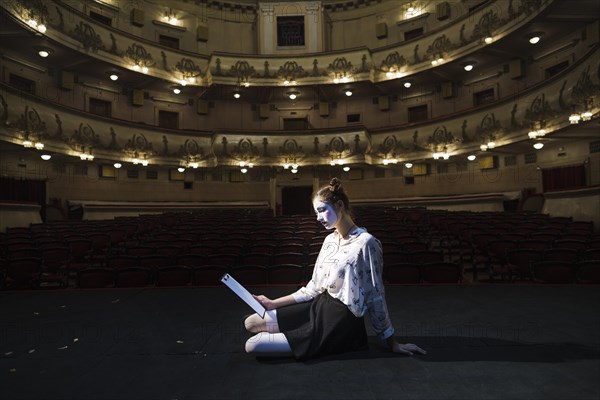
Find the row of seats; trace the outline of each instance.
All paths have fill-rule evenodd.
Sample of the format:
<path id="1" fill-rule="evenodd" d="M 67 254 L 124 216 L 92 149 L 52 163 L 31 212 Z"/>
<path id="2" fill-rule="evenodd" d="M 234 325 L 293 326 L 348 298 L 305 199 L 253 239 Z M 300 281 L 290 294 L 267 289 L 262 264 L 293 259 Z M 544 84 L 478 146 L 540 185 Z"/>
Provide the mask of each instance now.
<path id="1" fill-rule="evenodd" d="M 66 221 L 58 223 L 37 224 L 27 228 L 12 228 L 0 236 L 0 267 L 5 281 L 12 278 L 17 260 L 35 255 L 39 260 L 41 275 L 52 281 L 66 275 L 72 278 L 77 271 L 93 267 L 110 268 L 150 267 L 155 268 L 171 265 L 194 266 L 216 264 L 231 266 L 253 264 L 265 266 L 287 263 L 309 266 L 313 264 L 327 232 L 316 222 L 314 216 L 273 217 L 267 213 L 235 210 L 221 210 L 217 212 L 191 213 L 168 213 L 160 215 L 120 218 L 108 221 Z M 493 277 L 531 280 L 531 273 L 519 273 L 515 263 L 508 258 L 509 251 L 520 249 L 538 250 L 545 255 L 531 259 L 527 267 L 518 267 L 523 271 L 530 271 L 532 262 L 547 260 L 552 249 L 558 249 L 552 254 L 564 261 L 592 260 L 599 256 L 593 249 L 600 247 L 599 237 L 593 233 L 593 224 L 564 218 L 555 218 L 540 214 L 451 212 L 416 208 L 379 207 L 355 208 L 357 224 L 365 227 L 383 242 L 385 268 L 395 263 L 412 263 L 455 262 L 461 264 L 463 271 L 473 271 L 473 281 L 478 281 L 477 272 L 485 271 Z M 274 260 L 277 253 L 298 253 L 302 259 Z M 126 261 L 115 267 L 118 259 Z"/>

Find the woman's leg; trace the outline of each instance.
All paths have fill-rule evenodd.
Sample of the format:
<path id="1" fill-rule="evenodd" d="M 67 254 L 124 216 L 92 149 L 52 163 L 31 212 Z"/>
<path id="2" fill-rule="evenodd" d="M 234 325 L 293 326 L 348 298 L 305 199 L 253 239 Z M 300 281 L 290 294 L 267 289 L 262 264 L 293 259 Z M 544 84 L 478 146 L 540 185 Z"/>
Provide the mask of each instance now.
<path id="1" fill-rule="evenodd" d="M 245 345 L 245 349 L 247 353 L 277 354 L 275 355 L 291 354 L 292 351 L 287 339 L 283 333 L 273 333 L 261 332 L 248 339 Z"/>
<path id="2" fill-rule="evenodd" d="M 259 353 L 266 354 L 271 353 L 282 354 L 291 353 L 291 348 L 284 334 L 280 333 L 277 319 L 276 310 L 271 310 L 266 312 L 263 319 L 257 314 L 253 314 L 246 318 L 244 322 L 245 326 L 248 331 L 256 334 L 247 340 L 245 347 L 246 352 L 251 353 Z"/>
<path id="3" fill-rule="evenodd" d="M 251 315 L 245 319 L 244 323 L 246 330 L 252 333 L 266 332 L 271 333 L 278 333 L 280 332 L 277 320 L 276 310 L 270 310 L 265 312 L 264 318 L 262 318 L 256 313 Z"/>

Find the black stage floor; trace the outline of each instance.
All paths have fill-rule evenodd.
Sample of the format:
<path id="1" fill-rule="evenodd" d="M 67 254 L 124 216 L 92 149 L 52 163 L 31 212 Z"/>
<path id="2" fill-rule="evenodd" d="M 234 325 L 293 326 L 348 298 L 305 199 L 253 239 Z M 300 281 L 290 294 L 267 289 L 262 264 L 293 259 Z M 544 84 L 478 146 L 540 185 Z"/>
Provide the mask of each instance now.
<path id="1" fill-rule="evenodd" d="M 242 348 L 249 335 L 243 331 L 241 319 L 250 309 L 225 287 L 25 292 L 0 292 L 0 399 L 11 399 L 329 399 L 600 399 L 600 286 L 486 285 L 458 286 L 392 286 L 387 289 L 388 303 L 399 339 L 417 343 L 428 351 L 428 355 L 409 357 L 390 354 L 373 335 L 370 350 L 301 363 L 289 358 L 262 358 L 246 354 Z M 295 287 L 265 287 L 251 290 L 273 296 L 290 293 Z"/>

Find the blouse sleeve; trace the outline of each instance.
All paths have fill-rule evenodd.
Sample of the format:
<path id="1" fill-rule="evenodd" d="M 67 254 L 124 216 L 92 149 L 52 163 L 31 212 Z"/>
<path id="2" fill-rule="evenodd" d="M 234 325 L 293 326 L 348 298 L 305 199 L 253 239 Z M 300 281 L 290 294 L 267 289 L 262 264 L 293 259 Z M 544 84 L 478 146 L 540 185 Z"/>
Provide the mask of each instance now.
<path id="1" fill-rule="evenodd" d="M 381 339 L 386 339 L 394 334 L 394 329 L 389 315 L 385 297 L 385 291 L 382 277 L 383 261 L 381 244 L 376 238 L 371 238 L 362 249 L 362 257 L 359 257 L 359 262 L 363 262 L 363 283 L 361 287 L 370 317 L 372 325 L 374 330 Z"/>
<path id="2" fill-rule="evenodd" d="M 319 289 L 322 285 L 322 281 L 324 278 L 322 272 L 323 268 L 318 264 L 320 259 L 320 254 L 314 267 L 312 276 L 310 281 L 303 287 L 294 293 L 292 295 L 297 304 L 298 303 L 305 302 L 311 300 L 324 291 L 324 289 Z"/>
<path id="3" fill-rule="evenodd" d="M 294 293 L 292 295 L 296 303 L 306 302 L 314 298 L 321 293 L 317 288 L 314 282 L 315 277 L 313 273 L 313 278 L 303 287 Z"/>

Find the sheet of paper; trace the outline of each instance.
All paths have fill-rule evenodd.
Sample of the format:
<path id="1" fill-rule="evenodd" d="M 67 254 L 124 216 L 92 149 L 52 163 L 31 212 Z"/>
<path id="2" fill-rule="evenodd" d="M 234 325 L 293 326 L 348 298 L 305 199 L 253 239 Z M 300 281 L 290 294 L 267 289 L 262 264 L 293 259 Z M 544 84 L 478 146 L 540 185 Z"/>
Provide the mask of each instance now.
<path id="1" fill-rule="evenodd" d="M 230 275 L 226 273 L 220 280 L 227 286 L 238 296 L 248 304 L 257 314 L 263 318 L 266 311 L 264 307 L 253 297 L 251 293 L 238 282 Z"/>

